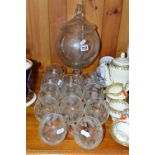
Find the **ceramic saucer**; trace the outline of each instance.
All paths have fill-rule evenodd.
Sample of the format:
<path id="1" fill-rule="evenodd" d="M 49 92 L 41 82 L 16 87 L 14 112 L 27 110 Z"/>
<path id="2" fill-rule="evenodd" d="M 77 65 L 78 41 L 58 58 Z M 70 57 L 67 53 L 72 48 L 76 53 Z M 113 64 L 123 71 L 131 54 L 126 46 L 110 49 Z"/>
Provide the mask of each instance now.
<path id="1" fill-rule="evenodd" d="M 31 105 L 35 102 L 37 97 L 35 93 L 33 91 L 29 90 L 28 96 L 26 98 L 26 107 L 30 106 Z"/>
<path id="2" fill-rule="evenodd" d="M 129 147 L 129 126 L 128 122 L 118 121 L 120 122 L 114 122 L 111 127 L 110 130 L 111 135 L 114 140 L 115 141 L 120 144 L 124 146 Z"/>

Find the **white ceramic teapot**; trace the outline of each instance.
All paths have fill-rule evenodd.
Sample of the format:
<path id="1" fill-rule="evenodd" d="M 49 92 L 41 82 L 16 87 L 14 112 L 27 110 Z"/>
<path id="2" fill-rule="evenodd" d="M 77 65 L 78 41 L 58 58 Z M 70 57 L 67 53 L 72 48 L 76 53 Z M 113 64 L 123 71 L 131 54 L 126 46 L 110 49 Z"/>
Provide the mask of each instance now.
<path id="1" fill-rule="evenodd" d="M 113 83 L 122 83 L 126 90 L 127 91 L 129 90 L 128 86 L 129 82 L 129 58 L 125 57 L 125 53 L 123 53 L 125 52 L 121 53 L 120 57 L 116 58 L 110 57 L 111 56 L 106 56 L 100 59 L 100 65 L 98 69 L 102 78 L 105 78 L 105 82 L 106 86 L 108 86 L 112 84 Z"/>

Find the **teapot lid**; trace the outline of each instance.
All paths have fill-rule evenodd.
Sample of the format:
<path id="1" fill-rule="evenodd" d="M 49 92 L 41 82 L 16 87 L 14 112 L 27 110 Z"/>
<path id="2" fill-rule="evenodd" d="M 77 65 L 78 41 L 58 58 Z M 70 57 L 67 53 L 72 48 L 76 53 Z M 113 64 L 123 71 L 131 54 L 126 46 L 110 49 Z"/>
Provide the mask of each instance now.
<path id="1" fill-rule="evenodd" d="M 113 64 L 116 65 L 120 66 L 124 66 L 128 67 L 129 65 L 129 58 L 125 57 L 125 52 L 122 52 L 120 56 L 120 57 L 113 59 Z"/>

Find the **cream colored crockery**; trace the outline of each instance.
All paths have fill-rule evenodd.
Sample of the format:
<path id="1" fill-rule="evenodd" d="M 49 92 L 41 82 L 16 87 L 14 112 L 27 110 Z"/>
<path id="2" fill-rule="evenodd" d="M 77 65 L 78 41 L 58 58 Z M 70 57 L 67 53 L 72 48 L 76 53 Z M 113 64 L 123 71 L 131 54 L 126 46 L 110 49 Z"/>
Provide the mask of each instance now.
<path id="1" fill-rule="evenodd" d="M 110 85 L 106 88 L 106 94 L 111 94 L 115 96 L 117 96 L 121 94 L 123 90 L 123 84 L 119 83 L 115 83 Z"/>
<path id="2" fill-rule="evenodd" d="M 128 96 L 128 94 L 123 86 L 123 84 L 121 83 L 114 83 L 110 85 L 109 85 L 104 92 L 105 95 L 106 93 L 106 101 L 109 102 L 111 101 L 109 100 L 126 100 L 126 99 Z"/>
<path id="3" fill-rule="evenodd" d="M 106 57 L 103 57 L 100 61 L 100 70 L 104 70 L 104 75 L 102 74 L 100 75 L 105 77 L 102 78 L 105 78 L 105 82 L 106 86 L 108 86 L 112 84 L 113 83 L 122 83 L 123 85 L 126 89 L 127 92 L 129 90 L 128 86 L 129 82 L 129 58 L 127 57 L 125 57 L 125 53 L 123 53 L 125 52 L 121 53 L 120 57 L 114 59 L 113 58 L 109 64 L 105 63 L 106 61 L 104 63 L 104 60 L 106 60 Z"/>
<path id="4" fill-rule="evenodd" d="M 113 122 L 114 121 L 121 118 L 124 114 L 125 111 L 129 110 L 129 105 L 126 101 L 122 100 L 111 100 L 109 103 L 109 113 L 112 118 Z"/>
<path id="5" fill-rule="evenodd" d="M 124 146 L 129 147 L 129 117 L 127 116 L 125 116 L 123 117 L 118 120 L 113 122 L 110 128 L 110 133 L 115 142 L 116 142 Z"/>

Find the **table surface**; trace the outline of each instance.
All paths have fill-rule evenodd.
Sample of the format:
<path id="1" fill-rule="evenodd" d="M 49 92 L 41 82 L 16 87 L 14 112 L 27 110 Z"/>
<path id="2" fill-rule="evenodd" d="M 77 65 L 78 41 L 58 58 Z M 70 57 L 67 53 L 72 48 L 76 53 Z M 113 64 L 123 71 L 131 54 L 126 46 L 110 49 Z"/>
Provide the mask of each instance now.
<path id="1" fill-rule="evenodd" d="M 114 141 L 111 136 L 109 130 L 109 128 L 112 123 L 112 121 L 110 117 L 108 121 L 107 121 L 103 127 L 104 127 L 105 131 L 105 135 L 100 145 L 96 148 L 92 150 L 86 150 L 82 149 L 79 145 L 77 145 L 72 135 L 68 133 L 64 141 L 61 143 L 55 146 L 50 146 L 46 144 L 43 143 L 40 138 L 38 132 L 39 123 L 36 119 L 34 113 L 34 104 L 32 105 L 26 109 L 26 147 L 27 153 L 28 155 L 37 154 L 37 155 L 42 154 L 52 154 L 59 155 L 57 154 L 79 155 L 77 154 L 84 155 L 89 154 L 94 155 L 98 154 L 107 155 L 127 155 L 129 154 L 129 150 L 128 147 L 122 146 Z M 37 82 L 36 93 L 38 89 L 38 84 L 40 80 L 40 77 Z"/>
<path id="2" fill-rule="evenodd" d="M 58 145 L 54 146 L 48 146 L 48 145 L 43 143 L 40 138 L 38 132 L 38 128 L 39 124 L 34 115 L 34 106 L 32 106 L 27 108 L 26 121 L 26 144 L 27 154 L 94 154 L 104 154 L 113 155 L 111 154 L 118 155 L 123 155 L 121 154 L 127 155 L 128 153 L 128 148 L 120 145 L 115 142 L 112 138 L 110 134 L 108 129 L 112 122 L 110 118 L 109 119 L 105 125 L 104 127 L 105 131 L 105 136 L 101 144 L 95 149 L 89 151 L 87 150 L 82 149 L 81 147 L 76 144 L 72 136 L 73 135 L 68 134 L 66 138 L 63 142 Z"/>

